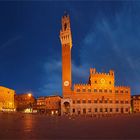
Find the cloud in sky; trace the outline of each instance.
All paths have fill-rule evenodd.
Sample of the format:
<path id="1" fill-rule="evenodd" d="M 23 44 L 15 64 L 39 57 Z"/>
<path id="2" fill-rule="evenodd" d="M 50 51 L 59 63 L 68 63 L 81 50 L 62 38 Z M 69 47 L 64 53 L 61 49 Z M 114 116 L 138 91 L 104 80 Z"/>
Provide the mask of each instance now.
<path id="1" fill-rule="evenodd" d="M 125 3 L 124 5 L 120 6 L 118 11 L 114 12 L 115 14 L 109 13 L 102 11 L 98 13 L 95 18 L 93 16 L 93 21 L 90 22 L 94 24 L 92 24 L 88 27 L 85 25 L 88 31 L 84 36 L 84 37 L 77 47 L 74 43 L 74 47 L 79 49 L 76 50 L 79 56 L 79 59 L 75 59 L 72 56 L 72 77 L 73 83 L 83 83 L 87 82 L 89 74 L 89 69 L 94 66 L 98 71 L 102 71 L 107 72 L 111 69 L 115 69 L 116 81 L 116 85 L 127 85 L 132 87 L 132 94 L 140 92 L 139 86 L 140 80 L 139 76 L 140 68 L 140 58 L 139 54 L 140 48 L 139 43 L 140 45 L 140 19 L 138 18 L 140 14 L 139 5 L 127 4 Z M 44 86 L 39 89 L 43 92 L 54 93 L 52 92 L 59 91 L 61 95 L 61 62 L 60 58 L 56 59 L 56 58 L 50 61 L 46 62 L 44 69 L 46 73 L 44 77 L 45 79 Z M 77 14 L 76 23 L 78 18 L 78 14 L 82 15 L 82 11 L 78 11 L 74 8 L 73 9 L 75 13 L 77 11 Z M 74 42 L 76 42 L 73 37 Z M 77 32 L 76 30 L 73 32 Z"/>
<path id="2" fill-rule="evenodd" d="M 18 36 L 8 39 L 8 41 L 4 43 L 0 46 L 0 50 L 6 48 L 10 46 L 18 40 L 22 38 L 22 36 L 18 35 L 20 36 Z"/>
<path id="3" fill-rule="evenodd" d="M 116 73 L 116 80 L 118 85 L 123 84 L 132 85 L 132 91 L 135 92 L 140 92 L 139 86 L 136 86 L 138 82 L 140 82 L 139 74 L 140 70 L 140 58 L 139 54 L 140 48 L 140 19 L 137 18 L 140 13 L 140 12 L 133 8 L 139 8 L 137 7 L 132 7 L 131 6 L 126 8 L 126 7 L 116 14 L 115 16 L 111 17 L 112 16 L 105 17 L 103 13 L 102 18 L 98 19 L 97 20 L 95 25 L 91 27 L 91 29 L 85 37 L 81 43 L 81 48 L 80 52 L 81 56 L 81 63 L 87 63 L 91 66 L 94 64 L 95 67 L 99 69 L 99 71 L 102 69 L 106 70 L 110 69 L 114 69 Z M 135 85 L 135 89 L 133 88 Z"/>
<path id="4" fill-rule="evenodd" d="M 61 74 L 62 76 L 61 70 L 62 72 L 61 68 L 62 70 L 62 64 L 60 60 L 51 60 L 53 61 L 49 61 L 44 64 L 44 77 L 42 78 L 44 82 L 44 84 L 39 88 L 39 92 L 43 94 L 41 95 L 47 95 L 58 94 L 60 95 L 62 91 L 62 79 Z M 83 83 L 83 82 L 87 82 L 88 78 L 89 71 L 88 66 L 89 65 L 86 65 L 78 66 L 73 63 L 72 64 L 72 78 L 73 84 L 78 82 Z"/>

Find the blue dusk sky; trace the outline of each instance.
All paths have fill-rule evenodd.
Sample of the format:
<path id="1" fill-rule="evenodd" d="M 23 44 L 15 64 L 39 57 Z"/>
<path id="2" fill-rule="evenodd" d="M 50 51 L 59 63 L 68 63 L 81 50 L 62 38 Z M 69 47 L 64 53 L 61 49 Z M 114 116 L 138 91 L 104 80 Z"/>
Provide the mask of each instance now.
<path id="1" fill-rule="evenodd" d="M 0 85 L 14 89 L 18 93 L 32 92 L 34 96 L 48 95 L 57 94 L 62 95 L 61 84 L 61 46 L 59 37 L 59 33 L 61 28 L 61 18 L 66 10 L 70 16 L 73 42 L 72 55 L 72 75 L 73 83 L 85 83 L 88 81 L 89 69 L 94 67 L 100 72 L 108 72 L 112 68 L 115 72 L 115 85 L 131 86 L 131 94 L 140 94 L 140 1 L 88 1 L 90 2 L 82 1 L 68 1 L 70 2 L 62 1 L 45 1 L 39 2 L 35 1 L 11 2 L 12 1 L 6 2 L 0 2 Z"/>

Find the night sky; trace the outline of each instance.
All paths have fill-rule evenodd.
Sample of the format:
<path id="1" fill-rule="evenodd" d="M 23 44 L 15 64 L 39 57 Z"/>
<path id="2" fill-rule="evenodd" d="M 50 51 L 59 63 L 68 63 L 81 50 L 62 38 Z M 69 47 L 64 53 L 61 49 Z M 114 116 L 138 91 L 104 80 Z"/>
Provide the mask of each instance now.
<path id="1" fill-rule="evenodd" d="M 116 85 L 130 86 L 132 94 L 140 94 L 140 1 L 111 1 L 105 2 L 101 1 L 87 2 L 73 2 L 75 1 L 67 2 L 62 1 L 60 2 L 49 2 L 45 1 L 39 2 L 30 2 L 0 2 L 0 85 L 14 89 L 18 93 L 32 92 L 34 96 L 48 95 L 57 94 L 61 95 L 61 46 L 59 37 L 59 33 L 61 28 L 61 18 L 66 10 L 70 16 L 73 42 L 72 55 L 72 75 L 73 83 L 84 83 L 88 81 L 89 69 L 95 67 L 100 72 L 107 72 L 112 68 L 115 72 Z"/>

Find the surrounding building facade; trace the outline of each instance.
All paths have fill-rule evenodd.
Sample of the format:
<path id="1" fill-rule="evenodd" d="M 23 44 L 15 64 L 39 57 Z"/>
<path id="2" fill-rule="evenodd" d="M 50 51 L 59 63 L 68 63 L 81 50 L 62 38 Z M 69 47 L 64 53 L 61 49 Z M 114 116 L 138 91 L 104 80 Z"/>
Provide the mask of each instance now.
<path id="1" fill-rule="evenodd" d="M 136 113 L 139 112 L 140 112 L 140 95 L 135 95 L 131 96 L 131 102 L 132 112 Z"/>
<path id="2" fill-rule="evenodd" d="M 70 25 L 70 18 L 67 14 L 62 17 L 62 28 L 60 32 L 60 37 L 62 48 L 62 88 L 63 98 L 61 101 L 61 114 L 79 115 L 82 114 L 104 114 L 129 113 L 130 111 L 130 87 L 120 86 L 115 86 L 115 75 L 113 70 L 110 70 L 109 73 L 98 73 L 94 67 L 94 69 L 90 68 L 89 82 L 86 84 L 74 84 L 73 90 L 72 88 L 71 67 L 71 57 L 72 41 L 72 37 Z"/>
<path id="3" fill-rule="evenodd" d="M 44 96 L 40 96 L 42 97 L 38 97 L 37 100 L 36 108 L 38 113 L 45 113 L 46 109 L 46 105 L 45 100 L 46 97 Z"/>
<path id="4" fill-rule="evenodd" d="M 61 111 L 61 107 L 60 109 L 61 105 L 61 99 L 62 97 L 61 96 L 53 95 L 54 96 L 49 96 L 41 97 L 37 98 L 37 109 L 39 113 L 44 113 L 50 115 L 60 115 Z"/>
<path id="5" fill-rule="evenodd" d="M 7 88 L 2 86 L 0 86 L 0 111 L 15 111 L 14 103 L 14 99 L 15 91 L 12 89 Z"/>
<path id="6" fill-rule="evenodd" d="M 15 107 L 17 111 L 21 111 L 29 113 L 30 112 L 32 112 L 32 109 L 36 101 L 34 96 L 30 93 L 24 93 L 22 94 L 16 94 L 15 97 Z"/>

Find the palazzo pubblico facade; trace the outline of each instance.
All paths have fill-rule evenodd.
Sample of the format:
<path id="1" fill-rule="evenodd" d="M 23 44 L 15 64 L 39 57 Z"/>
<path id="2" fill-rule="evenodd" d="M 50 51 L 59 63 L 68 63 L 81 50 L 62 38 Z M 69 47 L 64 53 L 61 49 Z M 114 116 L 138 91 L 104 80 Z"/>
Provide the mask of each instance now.
<path id="1" fill-rule="evenodd" d="M 90 72 L 89 77 L 86 78 L 89 79 L 88 83 L 84 84 L 74 84 L 72 90 L 72 76 L 71 71 L 72 73 L 71 60 L 72 38 L 71 30 L 70 25 L 70 19 L 69 15 L 65 14 L 62 18 L 62 27 L 60 33 L 60 37 L 62 48 L 62 91 L 63 97 L 61 100 L 61 113 L 62 115 L 66 114 L 73 115 L 103 114 L 110 114 L 129 113 L 130 111 L 130 99 L 131 101 L 130 87 L 122 86 L 116 86 L 115 83 L 115 75 L 113 70 L 111 70 L 107 73 L 101 73 L 97 72 L 95 68 L 90 68 Z"/>

